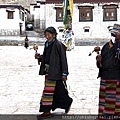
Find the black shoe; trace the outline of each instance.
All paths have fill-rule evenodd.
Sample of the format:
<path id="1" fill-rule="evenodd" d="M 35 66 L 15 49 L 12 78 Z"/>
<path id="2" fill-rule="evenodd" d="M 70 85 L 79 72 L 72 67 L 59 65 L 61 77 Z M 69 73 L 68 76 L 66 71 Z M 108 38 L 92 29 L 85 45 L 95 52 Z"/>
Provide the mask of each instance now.
<path id="1" fill-rule="evenodd" d="M 52 108 L 52 112 L 53 111 L 57 108 Z"/>
<path id="2" fill-rule="evenodd" d="M 68 107 L 69 108 L 65 109 L 65 113 L 68 113 L 70 110 L 71 105 L 73 101 L 72 97 L 71 99 L 70 97 L 70 102 Z"/>
<path id="3" fill-rule="evenodd" d="M 50 113 L 43 113 L 39 115 L 37 115 L 37 119 L 39 120 L 48 118 L 52 117 L 52 114 Z"/>

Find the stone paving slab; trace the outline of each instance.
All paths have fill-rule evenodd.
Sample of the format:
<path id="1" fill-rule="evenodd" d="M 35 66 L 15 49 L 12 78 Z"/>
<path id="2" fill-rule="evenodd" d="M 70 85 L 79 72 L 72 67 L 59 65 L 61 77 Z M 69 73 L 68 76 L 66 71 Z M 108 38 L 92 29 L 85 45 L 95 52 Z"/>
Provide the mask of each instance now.
<path id="1" fill-rule="evenodd" d="M 27 49 L 26 49 L 22 46 L 0 46 L 0 114 L 40 114 L 39 111 L 39 104 L 42 93 L 42 91 L 44 87 L 44 76 L 39 76 L 38 74 L 39 70 L 39 66 L 34 58 L 35 51 L 28 49 L 33 46 L 31 46 Z M 89 52 L 93 50 L 95 46 L 75 46 L 75 49 L 71 51 L 67 51 L 68 62 L 69 70 L 69 74 L 67 82 L 68 86 L 69 95 L 73 98 L 73 103 L 70 110 L 69 114 L 97 114 L 98 108 L 98 104 L 99 84 L 99 79 L 97 79 L 98 71 L 97 67 L 96 66 L 96 60 L 95 62 L 96 53 L 93 53 L 92 56 L 88 56 Z M 43 46 L 39 46 L 38 52 L 42 53 L 44 48 Z M 63 112 L 64 114 L 64 110 L 59 109 L 55 109 L 54 113 L 59 112 Z"/>

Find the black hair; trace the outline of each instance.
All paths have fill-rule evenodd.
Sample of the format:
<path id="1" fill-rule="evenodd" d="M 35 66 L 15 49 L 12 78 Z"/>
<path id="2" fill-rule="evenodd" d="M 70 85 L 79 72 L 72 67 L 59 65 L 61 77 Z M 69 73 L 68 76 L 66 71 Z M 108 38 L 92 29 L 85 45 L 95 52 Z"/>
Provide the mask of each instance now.
<path id="1" fill-rule="evenodd" d="M 55 28 L 53 27 L 49 27 L 45 29 L 44 34 L 47 32 L 49 32 L 49 33 L 57 35 L 57 32 Z"/>

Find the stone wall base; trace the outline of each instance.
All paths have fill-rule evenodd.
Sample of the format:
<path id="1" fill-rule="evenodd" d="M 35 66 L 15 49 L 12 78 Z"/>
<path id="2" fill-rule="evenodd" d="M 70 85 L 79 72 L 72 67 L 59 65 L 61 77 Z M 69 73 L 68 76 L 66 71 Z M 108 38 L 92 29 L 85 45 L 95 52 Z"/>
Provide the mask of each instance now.
<path id="1" fill-rule="evenodd" d="M 15 30 L 11 29 L 7 30 L 9 29 L 1 29 L 0 32 L 0 36 L 19 36 L 20 34 L 20 30 Z M 25 31 L 22 31 L 23 34 Z"/>

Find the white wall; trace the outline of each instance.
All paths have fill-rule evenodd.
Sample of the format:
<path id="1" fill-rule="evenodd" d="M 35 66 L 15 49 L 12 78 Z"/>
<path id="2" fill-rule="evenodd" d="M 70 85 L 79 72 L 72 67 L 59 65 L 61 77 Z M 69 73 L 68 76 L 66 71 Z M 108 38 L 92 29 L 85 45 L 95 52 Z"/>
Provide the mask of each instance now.
<path id="1" fill-rule="evenodd" d="M 22 23 L 22 30 L 24 33 L 25 29 L 25 18 L 24 21 L 21 20 L 19 16 L 19 9 L 14 9 L 14 16 L 13 14 L 14 18 L 15 19 L 8 19 L 7 16 L 6 8 L 1 8 L 0 11 L 0 13 L 2 16 L 0 20 L 0 35 L 19 35 L 20 29 L 19 23 Z"/>
<path id="2" fill-rule="evenodd" d="M 46 9 L 46 5 L 45 4 L 41 4 L 40 7 L 40 29 L 45 29 L 46 27 L 46 11 L 45 13 Z"/>
<path id="3" fill-rule="evenodd" d="M 43 14 L 40 12 L 40 8 L 35 8 L 35 9 L 34 13 L 35 11 L 34 18 L 34 27 L 37 27 L 38 26 L 39 28 L 40 24 L 40 13 Z"/>
<path id="4" fill-rule="evenodd" d="M 79 13 L 78 4 L 74 4 L 73 13 L 73 22 L 72 24 L 73 30 L 75 34 L 75 38 L 78 39 L 84 39 L 82 40 L 87 39 L 91 40 L 94 39 L 108 39 L 110 36 L 110 34 L 107 28 L 108 26 L 112 26 L 115 22 L 116 23 L 120 24 L 120 2 L 119 5 L 118 3 L 119 7 L 117 10 L 118 21 L 109 21 L 107 22 L 103 21 L 103 12 L 102 5 L 104 4 L 87 4 L 85 5 L 90 5 L 94 6 L 93 11 L 93 21 L 87 22 L 79 22 Z M 57 30 L 59 26 L 63 26 L 63 23 L 61 22 L 56 22 L 56 10 L 54 8 L 55 4 L 46 4 L 46 27 L 50 26 L 54 26 Z M 84 29 L 82 29 L 86 26 L 89 26 L 90 27 L 89 32 L 84 32 Z M 84 5 L 83 3 L 82 5 Z"/>
<path id="5" fill-rule="evenodd" d="M 2 14 L 2 16 L 0 20 L 0 29 L 19 29 L 19 22 L 25 23 L 19 19 L 19 10 L 18 9 L 15 9 L 15 12 L 14 12 L 14 19 L 7 19 L 7 12 L 6 12 L 6 9 L 0 9 L 0 14 Z M 23 25 L 24 25 L 24 24 Z M 23 26 L 24 27 L 24 26 Z"/>
<path id="6" fill-rule="evenodd" d="M 34 7 L 34 5 L 30 5 L 30 14 L 33 15 L 35 14 Z"/>
<path id="7" fill-rule="evenodd" d="M 87 22 L 81 22 L 77 21 L 79 20 L 79 11 L 77 7 L 76 8 L 77 4 L 74 5 L 73 20 L 73 29 L 75 33 L 76 38 L 85 39 L 85 38 L 90 39 L 95 39 L 102 38 L 100 39 L 109 38 L 110 36 L 110 34 L 107 28 L 109 26 L 114 24 L 115 23 L 119 23 L 119 21 L 114 21 L 104 22 L 103 19 L 103 12 L 102 5 L 98 6 L 98 4 L 91 4 L 94 6 L 93 11 L 93 21 Z M 85 26 L 89 26 L 90 28 L 90 32 L 84 32 L 84 29 L 83 29 Z M 119 10 L 118 13 L 119 14 L 120 14 Z M 118 16 L 120 19 L 119 15 Z"/>
<path id="8" fill-rule="evenodd" d="M 46 27 L 50 26 L 54 26 L 57 30 L 59 26 L 63 26 L 63 22 L 56 22 L 56 9 L 54 7 L 56 6 L 53 4 L 50 5 L 49 3 L 46 7 Z"/>

